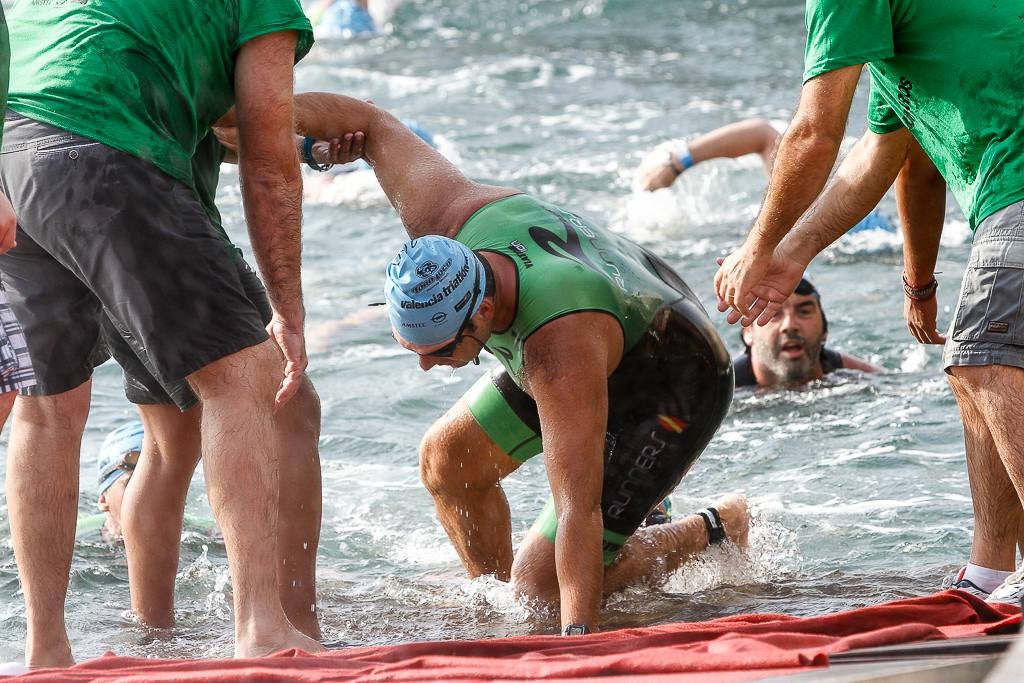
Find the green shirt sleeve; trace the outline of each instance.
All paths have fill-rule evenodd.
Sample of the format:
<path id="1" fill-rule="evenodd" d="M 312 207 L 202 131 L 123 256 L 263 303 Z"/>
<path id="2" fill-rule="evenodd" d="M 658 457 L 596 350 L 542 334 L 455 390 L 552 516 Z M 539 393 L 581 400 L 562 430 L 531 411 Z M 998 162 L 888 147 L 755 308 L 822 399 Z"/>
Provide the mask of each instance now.
<path id="1" fill-rule="evenodd" d="M 805 51 L 804 82 L 828 72 L 850 66 L 887 58 L 894 55 L 890 0 L 807 0 L 805 20 L 808 34 Z"/>
<path id="2" fill-rule="evenodd" d="M 260 36 L 280 31 L 293 30 L 298 32 L 295 62 L 300 61 L 310 50 L 314 42 L 311 24 L 303 12 L 298 0 L 240 0 L 239 11 L 239 29 L 234 48 L 236 51 L 246 42 Z"/>
<path id="3" fill-rule="evenodd" d="M 881 94 L 877 88 L 873 87 L 870 92 L 867 117 L 869 129 L 874 133 L 881 135 L 890 133 L 905 127 L 895 110 Z"/>

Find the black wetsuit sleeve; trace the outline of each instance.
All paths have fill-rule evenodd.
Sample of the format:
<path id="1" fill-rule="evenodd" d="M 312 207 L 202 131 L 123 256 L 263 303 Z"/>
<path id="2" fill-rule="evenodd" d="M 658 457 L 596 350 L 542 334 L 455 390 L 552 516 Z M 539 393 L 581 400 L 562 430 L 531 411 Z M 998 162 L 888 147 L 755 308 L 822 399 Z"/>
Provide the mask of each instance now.
<path id="1" fill-rule="evenodd" d="M 751 356 L 747 353 L 743 353 L 733 357 L 732 361 L 734 372 L 736 387 L 756 386 L 757 382 L 753 370 Z"/>
<path id="2" fill-rule="evenodd" d="M 823 374 L 828 374 L 844 367 L 842 353 L 828 348 L 823 348 L 821 352 L 821 365 Z"/>

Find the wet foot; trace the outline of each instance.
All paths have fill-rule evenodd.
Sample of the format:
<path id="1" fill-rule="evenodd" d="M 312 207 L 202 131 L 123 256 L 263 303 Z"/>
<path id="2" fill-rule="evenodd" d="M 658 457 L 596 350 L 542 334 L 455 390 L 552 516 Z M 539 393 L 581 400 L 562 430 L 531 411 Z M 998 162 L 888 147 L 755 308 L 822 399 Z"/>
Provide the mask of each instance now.
<path id="1" fill-rule="evenodd" d="M 67 668 L 75 664 L 69 644 L 65 643 L 51 647 L 43 647 L 31 646 L 26 654 L 25 664 L 28 669 L 57 668 Z"/>
<path id="2" fill-rule="evenodd" d="M 235 647 L 235 658 L 252 658 L 268 656 L 284 650 L 293 649 L 298 649 L 308 653 L 316 653 L 325 652 L 326 648 L 319 642 L 303 634 L 297 630 L 289 627 L 275 634 L 270 634 L 251 639 L 237 639 Z"/>
<path id="3" fill-rule="evenodd" d="M 729 540 L 740 548 L 747 548 L 748 542 L 750 519 L 750 512 L 746 497 L 741 494 L 735 493 L 726 495 L 714 504 L 721 518 Z"/>

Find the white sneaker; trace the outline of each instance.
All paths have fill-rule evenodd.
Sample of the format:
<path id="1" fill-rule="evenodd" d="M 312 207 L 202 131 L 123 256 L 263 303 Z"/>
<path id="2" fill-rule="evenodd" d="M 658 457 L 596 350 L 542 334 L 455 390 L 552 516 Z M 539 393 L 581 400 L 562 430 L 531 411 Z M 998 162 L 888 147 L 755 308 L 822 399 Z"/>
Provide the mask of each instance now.
<path id="1" fill-rule="evenodd" d="M 987 600 L 989 602 L 1020 604 L 1024 595 L 1024 566 L 1003 580 L 1002 584 L 992 591 Z"/>
<path id="2" fill-rule="evenodd" d="M 971 594 L 982 599 L 988 599 L 990 594 L 979 587 L 972 582 L 964 578 L 965 573 L 967 568 L 964 566 L 954 573 L 944 578 L 941 584 L 942 589 L 957 589 Z"/>

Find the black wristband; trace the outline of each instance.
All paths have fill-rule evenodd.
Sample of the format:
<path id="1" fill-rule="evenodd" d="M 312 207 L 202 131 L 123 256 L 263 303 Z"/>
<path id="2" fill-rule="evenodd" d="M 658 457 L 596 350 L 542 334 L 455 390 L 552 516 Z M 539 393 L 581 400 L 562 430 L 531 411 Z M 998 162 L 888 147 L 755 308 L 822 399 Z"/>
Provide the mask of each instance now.
<path id="1" fill-rule="evenodd" d="M 566 626 L 562 635 L 569 636 L 586 635 L 590 633 L 590 629 L 585 624 L 571 624 Z"/>
<path id="2" fill-rule="evenodd" d="M 320 172 L 326 171 L 333 167 L 333 164 L 326 164 L 322 165 L 318 163 L 312 154 L 312 149 L 317 140 L 309 136 L 305 136 L 303 143 L 303 161 L 313 170 Z"/>
<path id="3" fill-rule="evenodd" d="M 709 539 L 709 544 L 719 544 L 727 539 L 727 535 L 718 512 L 714 507 L 708 507 L 697 512 L 704 521 Z"/>
<path id="4" fill-rule="evenodd" d="M 937 281 L 933 276 L 930 282 L 923 287 L 914 287 L 908 282 L 905 271 L 902 276 L 905 294 L 909 298 L 915 301 L 926 301 L 935 297 L 938 285 Z"/>

